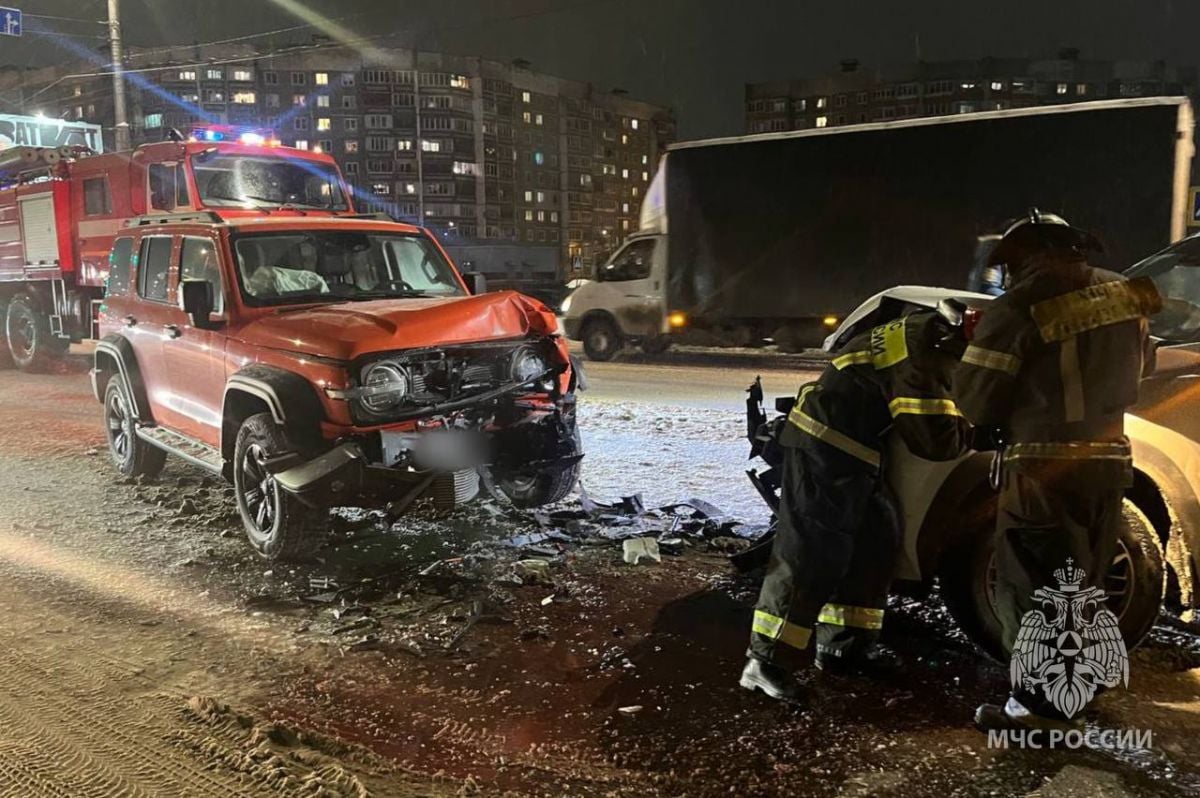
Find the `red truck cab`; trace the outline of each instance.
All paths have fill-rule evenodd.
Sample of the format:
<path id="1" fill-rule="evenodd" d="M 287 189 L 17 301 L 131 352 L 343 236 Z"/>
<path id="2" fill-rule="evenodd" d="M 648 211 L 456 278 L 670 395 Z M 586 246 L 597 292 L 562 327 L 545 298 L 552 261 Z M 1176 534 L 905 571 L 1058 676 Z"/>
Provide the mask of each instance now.
<path id="1" fill-rule="evenodd" d="M 212 211 L 226 218 L 267 215 L 333 215 L 354 213 L 350 192 L 332 158 L 326 154 L 282 147 L 258 134 L 249 140 L 211 141 L 196 138 L 147 144 L 128 152 L 93 154 L 82 148 L 24 148 L 0 165 L 0 366 L 14 364 L 29 371 L 42 369 L 64 352 L 70 342 L 95 337 L 96 312 L 109 274 L 108 258 L 117 232 L 132 218 L 157 214 Z"/>

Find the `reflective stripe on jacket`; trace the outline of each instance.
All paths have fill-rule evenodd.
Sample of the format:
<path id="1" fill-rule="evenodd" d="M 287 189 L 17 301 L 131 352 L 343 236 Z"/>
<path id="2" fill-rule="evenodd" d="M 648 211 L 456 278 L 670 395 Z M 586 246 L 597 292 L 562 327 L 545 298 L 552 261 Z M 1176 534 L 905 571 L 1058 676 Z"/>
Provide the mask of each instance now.
<path id="1" fill-rule="evenodd" d="M 912 453 L 927 459 L 940 460 L 955 458 L 965 447 L 967 425 L 949 392 L 949 371 L 953 360 L 935 348 L 940 321 L 935 313 L 922 311 L 880 326 L 852 338 L 816 382 L 802 388 L 780 441 L 786 445 L 801 445 L 805 437 L 821 441 L 874 470 L 880 466 L 881 437 L 892 427 L 899 433 Z"/>
<path id="2" fill-rule="evenodd" d="M 1123 413 L 1137 401 L 1138 383 L 1148 358 L 1147 316 L 1161 308 L 1161 298 L 1149 279 L 1127 281 L 1118 274 L 1092 268 L 1082 261 L 1041 263 L 1029 269 L 1008 293 L 988 303 L 971 341 L 954 373 L 954 395 L 960 409 L 973 424 L 1002 428 L 1010 441 L 1024 442 L 1117 440 L 1123 433 Z"/>

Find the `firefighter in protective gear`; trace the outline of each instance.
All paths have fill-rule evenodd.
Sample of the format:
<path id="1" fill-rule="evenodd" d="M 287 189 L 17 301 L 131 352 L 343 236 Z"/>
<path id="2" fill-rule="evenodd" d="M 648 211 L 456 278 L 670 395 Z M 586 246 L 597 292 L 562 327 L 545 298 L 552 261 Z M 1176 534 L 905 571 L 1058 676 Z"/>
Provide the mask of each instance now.
<path id="1" fill-rule="evenodd" d="M 967 427 L 949 394 L 949 376 L 954 357 L 938 349 L 951 330 L 936 312 L 918 311 L 850 339 L 816 382 L 803 386 L 778 438 L 785 452 L 777 533 L 753 621 L 748 661 L 740 685 L 780 700 L 799 700 L 802 687 L 792 677 L 791 660 L 815 638 L 818 668 L 841 671 L 871 671 L 899 542 L 899 528 L 892 503 L 887 500 L 881 474 L 884 440 L 890 430 L 901 435 L 914 454 L 936 460 L 952 459 L 964 449 Z"/>
<path id="2" fill-rule="evenodd" d="M 990 260 L 1005 270 L 1007 293 L 988 303 L 954 374 L 954 397 L 972 424 L 999 429 L 1004 446 L 997 454 L 999 482 L 997 530 L 997 603 L 1006 646 L 1012 648 L 1024 614 L 1035 608 L 1034 590 L 1054 586 L 1053 572 L 1071 561 L 1085 572 L 1090 585 L 1101 585 L 1116 550 L 1124 491 L 1133 481 L 1130 445 L 1123 427 L 1124 411 L 1136 402 L 1143 369 L 1152 361 L 1147 318 L 1161 308 L 1161 298 L 1149 279 L 1127 281 L 1117 274 L 1089 266 L 1086 253 L 1101 248 L 1096 238 L 1067 224 L 1062 218 L 1034 211 L 1008 227 Z M 1022 687 L 1003 705 L 982 705 L 977 712 L 977 724 L 987 728 L 1054 726 L 1065 719 L 1042 696 Z"/>

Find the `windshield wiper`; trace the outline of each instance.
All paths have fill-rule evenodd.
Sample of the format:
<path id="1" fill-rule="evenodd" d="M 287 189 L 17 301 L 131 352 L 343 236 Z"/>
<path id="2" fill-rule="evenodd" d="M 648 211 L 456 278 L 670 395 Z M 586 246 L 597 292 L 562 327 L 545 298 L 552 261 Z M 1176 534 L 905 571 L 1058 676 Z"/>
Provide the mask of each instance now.
<path id="1" fill-rule="evenodd" d="M 425 298 L 434 296 L 428 292 L 415 290 L 403 290 L 399 291 L 361 291 L 354 294 L 343 297 L 350 300 L 366 300 L 396 298 Z"/>

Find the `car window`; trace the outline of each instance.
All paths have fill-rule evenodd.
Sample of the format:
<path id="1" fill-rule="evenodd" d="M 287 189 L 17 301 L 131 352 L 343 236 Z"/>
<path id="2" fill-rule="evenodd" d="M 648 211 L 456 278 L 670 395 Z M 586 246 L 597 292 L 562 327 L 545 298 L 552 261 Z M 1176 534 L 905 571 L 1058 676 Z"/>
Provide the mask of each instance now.
<path id="1" fill-rule="evenodd" d="M 394 297 L 463 295 L 463 290 L 452 267 L 434 244 L 423 236 L 344 230 L 306 230 L 293 233 L 256 233 L 239 235 L 234 242 L 243 297 L 252 305 L 331 300 L 361 300 Z"/>
<path id="2" fill-rule="evenodd" d="M 106 287 L 106 294 L 110 296 L 123 296 L 128 294 L 130 286 L 131 260 L 134 242 L 132 238 L 118 238 L 115 242 L 109 257 L 109 275 Z"/>
<path id="3" fill-rule="evenodd" d="M 1168 342 L 1189 343 L 1200 342 L 1200 234 L 1186 239 L 1138 263 L 1125 273 L 1130 277 L 1150 277 L 1165 300 L 1163 310 L 1150 319 L 1152 334 Z"/>
<path id="4" fill-rule="evenodd" d="M 390 262 L 394 265 L 392 271 L 401 280 L 413 290 L 425 292 L 444 293 L 449 289 L 455 293 L 459 292 L 458 285 L 439 257 L 436 261 L 433 256 L 435 252 L 424 238 L 392 238 L 387 244 Z"/>
<path id="5" fill-rule="evenodd" d="M 213 313 L 223 313 L 223 291 L 216 251 L 211 239 L 186 236 L 183 240 L 180 267 L 180 281 L 201 280 L 211 284 L 213 292 Z M 178 301 L 182 304 L 182 290 Z"/>
<path id="6" fill-rule="evenodd" d="M 165 236 L 156 236 L 143 239 L 139 262 L 139 296 L 152 301 L 167 301 L 170 261 L 172 246 L 172 238 Z"/>
<path id="7" fill-rule="evenodd" d="M 84 211 L 86 215 L 106 215 L 112 213 L 108 181 L 107 177 L 100 176 L 94 178 L 84 179 L 83 185 Z"/>
<path id="8" fill-rule="evenodd" d="M 151 208 L 159 210 L 173 210 L 176 205 L 176 170 L 174 164 L 150 164 L 148 171 L 148 177 Z"/>
<path id="9" fill-rule="evenodd" d="M 633 242 L 620 251 L 613 260 L 601 267 L 597 276 L 599 281 L 618 281 L 642 279 L 650 276 L 655 243 L 654 239 Z"/>

